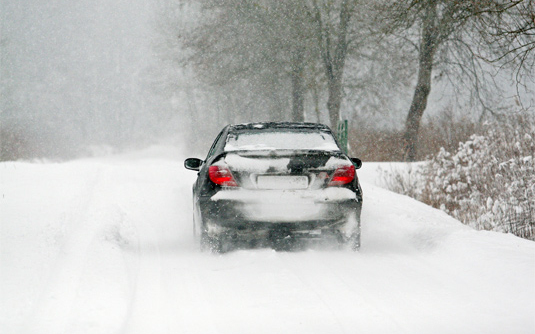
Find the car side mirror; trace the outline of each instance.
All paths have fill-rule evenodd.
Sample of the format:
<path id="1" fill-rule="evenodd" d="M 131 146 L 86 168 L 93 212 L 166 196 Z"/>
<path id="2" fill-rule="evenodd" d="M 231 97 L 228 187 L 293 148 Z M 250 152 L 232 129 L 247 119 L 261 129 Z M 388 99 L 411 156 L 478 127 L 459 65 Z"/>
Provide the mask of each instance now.
<path id="1" fill-rule="evenodd" d="M 350 158 L 350 159 L 354 165 L 356 169 L 360 169 L 362 167 L 362 163 L 361 159 L 357 158 Z"/>
<path id="2" fill-rule="evenodd" d="M 190 170 L 199 171 L 201 167 L 204 162 L 203 160 L 196 158 L 189 158 L 184 161 L 184 166 L 185 168 Z"/>

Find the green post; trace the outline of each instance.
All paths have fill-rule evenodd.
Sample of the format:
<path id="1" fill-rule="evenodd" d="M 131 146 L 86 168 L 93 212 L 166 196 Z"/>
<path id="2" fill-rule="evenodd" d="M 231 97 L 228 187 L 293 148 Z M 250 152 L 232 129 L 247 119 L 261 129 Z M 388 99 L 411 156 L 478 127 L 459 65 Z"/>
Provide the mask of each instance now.
<path id="1" fill-rule="evenodd" d="M 337 129 L 337 138 L 343 152 L 347 154 L 348 152 L 348 120 L 342 120 L 338 122 Z"/>

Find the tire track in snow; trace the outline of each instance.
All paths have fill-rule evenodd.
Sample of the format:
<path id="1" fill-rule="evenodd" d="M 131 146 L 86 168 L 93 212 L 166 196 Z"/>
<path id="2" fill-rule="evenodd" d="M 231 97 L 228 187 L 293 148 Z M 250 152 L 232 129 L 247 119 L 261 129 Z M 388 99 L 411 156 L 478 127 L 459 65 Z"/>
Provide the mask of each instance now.
<path id="1" fill-rule="evenodd" d="M 87 217 L 90 212 L 91 205 L 95 200 L 94 192 L 96 188 L 102 173 L 102 169 L 100 167 L 87 187 L 86 191 L 78 196 L 81 198 L 90 198 L 80 212 L 78 207 L 69 208 L 74 220 L 76 216 L 83 215 L 85 219 L 80 219 L 74 227 L 74 231 L 69 234 L 68 238 L 62 247 L 59 255 L 47 280 L 48 282 L 38 301 L 31 318 L 26 321 L 27 328 L 24 332 L 33 333 L 62 333 L 66 331 L 69 311 L 75 297 L 75 292 L 80 278 L 83 262 L 79 260 L 85 258 L 85 254 L 92 240 L 94 226 L 85 223 L 88 219 Z"/>
<path id="2" fill-rule="evenodd" d="M 75 220 L 64 243 L 48 278 L 47 283 L 32 313 L 31 318 L 26 321 L 27 327 L 25 333 L 68 333 L 75 313 L 74 309 L 80 289 L 80 285 L 88 268 L 87 263 L 96 245 L 103 240 L 107 228 L 111 224 L 117 223 L 115 219 L 121 215 L 117 208 L 106 201 L 112 181 L 110 168 L 95 164 L 94 176 L 90 178 L 86 191 L 79 196 L 88 199 L 81 211 L 78 207 L 70 208 L 70 215 Z"/>
<path id="3" fill-rule="evenodd" d="M 143 223 L 139 221 L 134 221 L 133 226 L 136 231 L 137 239 L 135 249 L 131 251 L 129 263 L 129 274 L 131 290 L 128 315 L 125 317 L 123 326 L 122 333 L 160 333 L 167 332 L 166 319 L 160 311 L 164 310 L 159 303 L 164 298 L 161 289 L 162 285 L 161 276 L 162 267 L 160 250 L 157 244 L 153 242 L 147 242 L 147 239 L 154 236 L 154 232 Z"/>
<path id="4" fill-rule="evenodd" d="M 205 259 L 201 258 L 197 252 L 182 254 L 178 257 L 170 257 L 166 259 L 166 266 L 168 270 L 165 276 L 166 306 L 170 326 L 173 330 L 169 332 L 190 333 L 223 333 L 214 321 L 218 316 L 218 311 L 219 307 L 213 303 L 212 295 L 210 286 L 205 284 L 205 273 L 198 267 Z"/>
<path id="5" fill-rule="evenodd" d="M 130 282 L 129 310 L 124 320 L 122 333 L 169 333 L 169 319 L 173 317 L 165 303 L 167 294 L 163 278 L 164 268 L 162 250 L 165 238 L 164 228 L 168 223 L 167 219 L 159 205 L 165 205 L 154 200 L 160 196 L 150 196 L 160 192 L 165 184 L 157 181 L 162 176 L 157 169 L 141 169 L 133 168 L 132 175 L 145 175 L 144 179 L 133 182 L 135 178 L 125 181 L 121 191 L 124 195 L 120 205 L 127 214 L 126 219 L 133 231 L 134 239 L 133 245 L 127 248 L 126 252 Z"/>

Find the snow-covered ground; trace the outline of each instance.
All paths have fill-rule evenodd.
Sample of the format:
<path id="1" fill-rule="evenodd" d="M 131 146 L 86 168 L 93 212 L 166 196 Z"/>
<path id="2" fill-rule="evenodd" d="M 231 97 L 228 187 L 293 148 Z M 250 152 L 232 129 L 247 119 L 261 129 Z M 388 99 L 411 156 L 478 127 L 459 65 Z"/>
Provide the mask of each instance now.
<path id="1" fill-rule="evenodd" d="M 181 167 L 183 156 L 176 150 L 159 147 L 131 154 L 58 163 L 35 163 L 9 162 L 0 164 L 0 333 L 20 333 L 310 333 L 535 333 L 535 243 L 509 235 L 471 230 L 443 213 L 415 201 L 374 186 L 376 164 L 365 164 L 360 175 L 365 193 L 361 253 L 319 247 L 293 252 L 277 252 L 270 249 L 239 250 L 222 255 L 200 253 L 192 235 L 191 186 L 196 174 Z"/>

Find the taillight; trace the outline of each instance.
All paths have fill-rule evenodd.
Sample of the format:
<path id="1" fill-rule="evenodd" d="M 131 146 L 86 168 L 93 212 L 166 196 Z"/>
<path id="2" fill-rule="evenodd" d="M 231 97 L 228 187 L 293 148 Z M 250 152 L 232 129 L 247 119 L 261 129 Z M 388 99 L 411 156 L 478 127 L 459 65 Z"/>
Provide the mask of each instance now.
<path id="1" fill-rule="evenodd" d="M 216 184 L 223 186 L 232 187 L 237 187 L 238 185 L 235 180 L 230 170 L 225 166 L 212 165 L 209 168 L 208 172 L 210 180 Z"/>
<path id="2" fill-rule="evenodd" d="M 354 180 L 356 174 L 354 165 L 345 165 L 343 166 L 339 166 L 336 170 L 331 180 L 328 185 L 331 186 L 336 186 L 348 184 Z"/>

